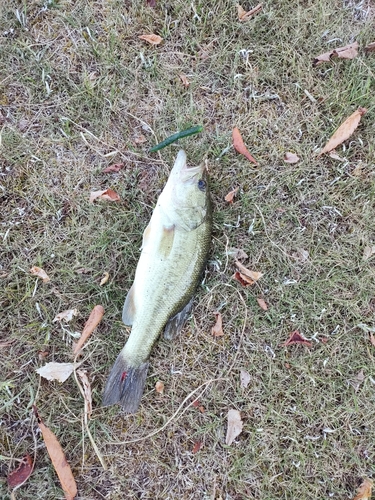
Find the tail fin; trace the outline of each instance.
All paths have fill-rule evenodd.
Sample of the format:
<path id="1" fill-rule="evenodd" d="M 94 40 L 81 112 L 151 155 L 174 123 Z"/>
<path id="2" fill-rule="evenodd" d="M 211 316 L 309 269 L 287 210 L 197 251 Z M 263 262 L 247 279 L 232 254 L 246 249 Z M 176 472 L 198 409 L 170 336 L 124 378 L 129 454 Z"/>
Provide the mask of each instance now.
<path id="1" fill-rule="evenodd" d="M 123 410 L 127 413 L 135 413 L 139 406 L 143 394 L 148 368 L 148 362 L 143 363 L 136 367 L 130 366 L 121 352 L 117 358 L 112 368 L 107 380 L 103 395 L 103 406 L 109 406 L 118 403 L 122 406 Z"/>

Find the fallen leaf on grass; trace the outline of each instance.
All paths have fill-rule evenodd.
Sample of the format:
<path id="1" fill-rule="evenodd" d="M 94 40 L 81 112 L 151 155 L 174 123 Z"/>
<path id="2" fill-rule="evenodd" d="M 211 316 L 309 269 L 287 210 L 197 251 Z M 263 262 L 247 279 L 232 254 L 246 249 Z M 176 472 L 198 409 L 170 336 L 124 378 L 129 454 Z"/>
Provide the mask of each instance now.
<path id="1" fill-rule="evenodd" d="M 243 428 L 243 424 L 239 410 L 232 409 L 228 411 L 228 417 L 227 415 L 228 422 L 226 438 L 226 444 L 231 445 L 237 436 L 241 433 Z"/>
<path id="2" fill-rule="evenodd" d="M 152 34 L 148 35 L 141 35 L 137 37 L 153 45 L 159 45 L 163 40 L 163 38 L 158 35 Z"/>
<path id="3" fill-rule="evenodd" d="M 266 311 L 268 310 L 268 306 L 264 299 L 262 298 L 258 298 L 256 299 L 258 303 L 258 304 L 262 310 Z"/>
<path id="4" fill-rule="evenodd" d="M 103 278 L 102 278 L 100 282 L 100 286 L 102 286 L 107 283 L 107 282 L 109 278 L 109 274 L 108 272 L 104 272 Z"/>
<path id="5" fill-rule="evenodd" d="M 235 264 L 239 270 L 241 274 L 241 275 L 245 275 L 248 278 L 254 282 L 257 282 L 263 275 L 263 273 L 249 270 L 238 261 L 236 261 Z"/>
<path id="6" fill-rule="evenodd" d="M 100 305 L 96 305 L 93 309 L 85 325 L 80 338 L 74 347 L 73 352 L 74 356 L 78 354 L 86 341 L 95 329 L 100 322 L 104 314 L 104 308 Z"/>
<path id="7" fill-rule="evenodd" d="M 247 371 L 243 370 L 241 370 L 240 373 L 240 384 L 242 388 L 247 388 L 247 387 L 249 384 L 251 379 L 250 375 Z"/>
<path id="8" fill-rule="evenodd" d="M 228 193 L 225 197 L 224 200 L 230 203 L 233 203 L 233 200 L 239 189 L 239 187 L 236 188 Z"/>
<path id="9" fill-rule="evenodd" d="M 56 436 L 43 422 L 38 413 L 36 406 L 33 406 L 33 410 L 40 430 L 41 430 L 47 450 L 59 479 L 67 500 L 73 500 L 77 493 L 77 486 L 69 464 L 66 459 L 64 452 Z"/>
<path id="10" fill-rule="evenodd" d="M 162 394 L 164 393 L 164 383 L 161 381 L 157 381 L 155 385 L 155 389 L 157 393 Z"/>
<path id="11" fill-rule="evenodd" d="M 76 309 L 68 309 L 70 310 L 65 310 L 56 315 L 56 317 L 51 321 L 53 322 L 65 320 L 63 321 L 68 322 L 72 320 L 74 316 L 75 316 L 78 314 L 78 310 Z"/>
<path id="12" fill-rule="evenodd" d="M 90 195 L 89 202 L 92 203 L 97 199 L 111 201 L 119 201 L 120 199 L 119 195 L 114 191 L 111 189 L 107 189 L 105 190 L 100 190 L 91 192 Z"/>
<path id="13" fill-rule="evenodd" d="M 178 75 L 182 82 L 183 86 L 187 88 L 188 86 L 189 88 L 190 83 L 186 75 L 184 74 L 180 74 Z"/>
<path id="14" fill-rule="evenodd" d="M 316 66 L 325 62 L 329 62 L 332 57 L 337 57 L 345 59 L 351 59 L 355 58 L 358 54 L 358 50 L 359 45 L 357 41 L 354 42 L 343 47 L 339 47 L 328 52 L 322 54 L 313 59 L 313 65 Z"/>
<path id="15" fill-rule="evenodd" d="M 103 169 L 102 172 L 103 173 L 119 172 L 123 167 L 124 169 L 124 163 L 115 163 L 117 164 L 113 164 Z"/>
<path id="16" fill-rule="evenodd" d="M 193 454 L 197 453 L 201 448 L 202 446 L 202 442 L 198 441 L 194 444 L 192 451 Z"/>
<path id="17" fill-rule="evenodd" d="M 234 248 L 235 247 L 227 249 L 227 255 L 233 257 L 235 260 L 246 259 L 248 258 L 248 255 L 242 249 Z"/>
<path id="18" fill-rule="evenodd" d="M 331 151 L 341 144 L 351 136 L 358 126 L 360 122 L 361 118 L 367 111 L 365 108 L 359 107 L 356 111 L 345 120 L 340 126 L 329 140 L 325 146 L 318 155 L 318 157 L 323 154 Z"/>
<path id="19" fill-rule="evenodd" d="M 300 344 L 312 347 L 312 343 L 305 338 L 296 330 L 292 332 L 291 333 L 289 337 L 282 345 L 282 346 L 286 346 L 294 344 Z"/>
<path id="20" fill-rule="evenodd" d="M 238 13 L 238 17 L 241 22 L 247 21 L 249 19 L 260 12 L 262 8 L 262 4 L 259 4 L 255 7 L 249 11 L 245 11 L 242 6 L 238 4 L 237 7 Z"/>
<path id="21" fill-rule="evenodd" d="M 30 455 L 26 454 L 20 461 L 18 467 L 8 474 L 7 479 L 8 486 L 13 489 L 20 486 L 25 483 L 30 476 L 33 470 L 33 461 Z"/>
<path id="22" fill-rule="evenodd" d="M 375 42 L 373 42 L 369 44 L 365 47 L 365 51 L 367 52 L 371 52 L 375 51 Z"/>
<path id="23" fill-rule="evenodd" d="M 232 132 L 233 145 L 236 151 L 245 156 L 248 160 L 256 165 L 258 165 L 257 161 L 256 161 L 247 149 L 245 145 L 240 132 L 238 128 L 236 127 L 235 127 Z"/>
<path id="24" fill-rule="evenodd" d="M 365 378 L 365 376 L 363 372 L 363 370 L 361 370 L 353 379 L 349 379 L 348 382 L 354 389 L 356 393 L 358 391 Z"/>
<path id="25" fill-rule="evenodd" d="M 92 414 L 92 395 L 91 386 L 87 376 L 87 371 L 85 370 L 77 370 L 77 373 L 81 380 L 82 381 L 84 394 L 85 414 L 87 417 L 87 419 L 90 419 Z"/>
<path id="26" fill-rule="evenodd" d="M 53 380 L 57 380 L 62 383 L 66 381 L 73 372 L 75 368 L 79 367 L 83 363 L 66 363 L 50 362 L 45 365 L 35 370 L 41 376 L 51 381 Z"/>
<path id="27" fill-rule="evenodd" d="M 363 255 L 363 260 L 365 261 L 367 260 L 375 254 L 375 246 L 367 246 L 364 248 Z"/>
<path id="28" fill-rule="evenodd" d="M 216 337 L 221 336 L 225 335 L 224 334 L 222 327 L 222 316 L 220 312 L 215 312 L 216 321 L 215 325 L 211 328 L 211 334 Z"/>
<path id="29" fill-rule="evenodd" d="M 237 271 L 232 277 L 234 279 L 238 281 L 241 285 L 245 287 L 253 285 L 255 283 L 254 280 L 252 280 L 245 275 Z"/>
<path id="30" fill-rule="evenodd" d="M 50 279 L 46 272 L 43 269 L 36 266 L 35 266 L 30 269 L 30 273 L 42 279 L 44 283 L 46 283 L 50 281 Z"/>
<path id="31" fill-rule="evenodd" d="M 362 482 L 360 486 L 357 491 L 357 495 L 352 499 L 354 500 L 370 500 L 371 498 L 372 493 L 373 481 L 367 478 Z"/>
<path id="32" fill-rule="evenodd" d="M 335 149 L 334 149 L 329 152 L 329 155 L 331 158 L 341 162 L 345 161 L 345 158 L 341 157 L 336 151 Z"/>
<path id="33" fill-rule="evenodd" d="M 284 156 L 284 161 L 287 163 L 293 164 L 297 163 L 300 159 L 295 153 L 290 152 L 286 152 Z"/>

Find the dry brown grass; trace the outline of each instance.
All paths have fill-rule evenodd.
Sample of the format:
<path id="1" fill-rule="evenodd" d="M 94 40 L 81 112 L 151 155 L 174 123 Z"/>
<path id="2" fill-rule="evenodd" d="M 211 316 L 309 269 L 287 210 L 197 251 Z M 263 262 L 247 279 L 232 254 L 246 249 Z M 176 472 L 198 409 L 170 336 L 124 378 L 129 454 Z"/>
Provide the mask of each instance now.
<path id="1" fill-rule="evenodd" d="M 74 2 L 58 1 L 25 3 L 9 0 L 0 14 L 1 278 L 4 284 L 0 300 L 1 341 L 13 341 L 1 349 L 0 454 L 1 458 L 0 498 L 9 498 L 5 478 L 12 459 L 34 450 L 32 403 L 60 439 L 77 480 L 81 499 L 310 499 L 352 499 L 363 476 L 373 476 L 374 448 L 374 348 L 358 323 L 374 326 L 374 259 L 362 260 L 364 246 L 374 244 L 374 93 L 375 55 L 361 52 L 357 59 L 312 67 L 313 56 L 357 39 L 361 47 L 373 41 L 375 8 L 371 1 L 264 1 L 262 13 L 246 23 L 238 23 L 234 1 L 157 2 L 157 9 L 148 8 L 145 1 Z M 212 250 L 205 279 L 197 294 L 195 309 L 180 339 L 171 344 L 161 339 L 153 350 L 147 388 L 138 414 L 130 416 L 99 406 L 105 377 L 128 333 L 121 322 L 121 307 L 133 278 L 142 233 L 180 144 L 150 157 L 148 147 L 177 131 L 202 122 L 205 132 L 181 142 L 192 164 L 208 158 L 215 212 Z M 62 385 L 37 378 L 38 350 L 49 350 L 48 360 L 69 361 L 72 341 L 52 319 L 62 310 L 77 306 L 79 313 L 68 330 L 80 331 L 94 304 L 105 306 L 105 318 L 87 346 L 85 364 L 93 387 L 94 409 L 90 430 L 109 467 L 104 472 L 82 428 L 83 402 L 73 378 Z M 26 485 L 16 492 L 16 499 L 64 497 L 39 434 L 35 471 Z M 369 109 L 356 133 L 346 144 L 343 163 L 314 155 L 345 117 L 361 105 Z M 244 264 L 265 274 L 255 287 L 244 289 L 231 279 L 234 263 L 225 255 L 228 247 L 243 248 L 250 257 Z M 186 405 L 160 433 L 132 444 L 113 444 L 144 437 L 163 426 L 191 392 L 208 380 L 226 378 L 206 385 L 199 399 L 206 411 Z M 257 169 L 231 149 L 221 154 L 230 144 L 232 126 L 237 126 L 260 165 Z M 226 415 L 230 407 L 242 411 L 244 431 L 229 448 L 225 443 Z M 89 191 L 108 187 L 115 189 L 123 200 L 117 204 L 88 204 Z M 294 328 L 313 341 L 313 348 L 280 346 Z M 213 339 L 210 332 L 218 308 L 223 315 L 225 336 Z M 27 271 L 34 265 L 43 267 L 51 277 L 50 285 L 37 282 Z M 154 31 L 165 39 L 160 47 L 150 47 L 137 36 Z M 101 174 L 103 167 L 122 160 L 126 166 L 119 174 Z M 283 163 L 284 152 L 295 151 L 302 159 L 296 166 Z M 248 370 L 252 379 L 247 390 L 240 389 L 239 370 Z M 357 393 L 349 382 L 362 369 L 366 378 Z M 225 193 L 238 186 L 240 190 L 232 206 L 224 202 Z M 157 379 L 165 382 L 165 395 L 156 394 L 153 388 Z M 255 300 L 262 295 L 271 306 L 265 313 Z M 104 270 L 111 275 L 105 287 L 98 286 Z M 148 142 L 135 146 L 134 138 L 142 133 Z M 191 83 L 186 89 L 178 77 L 186 73 Z M 202 441 L 202 449 L 192 454 L 195 442 Z"/>

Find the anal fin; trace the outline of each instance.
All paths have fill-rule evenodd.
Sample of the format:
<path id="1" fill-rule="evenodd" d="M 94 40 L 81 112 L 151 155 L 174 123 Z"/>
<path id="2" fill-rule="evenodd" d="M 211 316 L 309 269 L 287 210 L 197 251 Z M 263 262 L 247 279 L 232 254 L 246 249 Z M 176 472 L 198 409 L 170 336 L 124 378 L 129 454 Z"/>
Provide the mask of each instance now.
<path id="1" fill-rule="evenodd" d="M 187 304 L 186 304 L 184 308 L 171 318 L 168 321 L 165 327 L 164 332 L 164 338 L 167 340 L 172 340 L 176 338 L 181 332 L 186 320 L 190 313 L 192 309 L 193 303 L 193 297 Z"/>
<path id="2" fill-rule="evenodd" d="M 135 296 L 134 284 L 133 284 L 128 293 L 125 300 L 124 307 L 123 305 L 122 319 L 125 325 L 131 326 L 133 324 L 135 313 L 135 309 L 134 294 Z"/>

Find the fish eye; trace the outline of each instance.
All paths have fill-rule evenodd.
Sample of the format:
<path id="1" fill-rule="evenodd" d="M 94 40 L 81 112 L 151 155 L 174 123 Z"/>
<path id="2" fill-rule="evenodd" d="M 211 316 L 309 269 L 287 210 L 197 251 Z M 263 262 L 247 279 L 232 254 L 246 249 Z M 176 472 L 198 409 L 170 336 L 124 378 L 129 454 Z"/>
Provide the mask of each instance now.
<path id="1" fill-rule="evenodd" d="M 206 187 L 206 182 L 202 179 L 201 178 L 198 182 L 198 186 L 199 190 L 204 191 L 205 191 Z"/>

